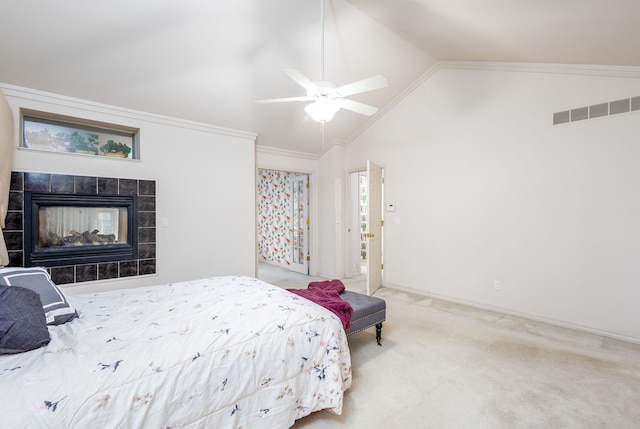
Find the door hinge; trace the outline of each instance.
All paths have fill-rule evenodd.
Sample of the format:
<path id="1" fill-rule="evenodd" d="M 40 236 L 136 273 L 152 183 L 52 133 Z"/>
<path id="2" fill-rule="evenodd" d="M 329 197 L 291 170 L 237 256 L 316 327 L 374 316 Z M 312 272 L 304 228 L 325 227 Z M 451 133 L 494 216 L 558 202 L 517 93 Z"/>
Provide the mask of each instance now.
<path id="1" fill-rule="evenodd" d="M 381 264 L 381 270 L 385 269 L 384 268 L 384 264 Z"/>
<path id="2" fill-rule="evenodd" d="M 384 220 L 381 220 L 381 227 L 384 227 Z"/>
<path id="3" fill-rule="evenodd" d="M 308 254 L 306 258 L 307 262 L 311 261 L 310 260 L 310 256 Z"/>
<path id="4" fill-rule="evenodd" d="M 310 219 L 307 219 L 306 222 L 307 225 L 310 225 Z"/>
<path id="5" fill-rule="evenodd" d="M 310 187 L 310 183 L 308 182 L 306 182 L 306 188 L 309 189 Z"/>

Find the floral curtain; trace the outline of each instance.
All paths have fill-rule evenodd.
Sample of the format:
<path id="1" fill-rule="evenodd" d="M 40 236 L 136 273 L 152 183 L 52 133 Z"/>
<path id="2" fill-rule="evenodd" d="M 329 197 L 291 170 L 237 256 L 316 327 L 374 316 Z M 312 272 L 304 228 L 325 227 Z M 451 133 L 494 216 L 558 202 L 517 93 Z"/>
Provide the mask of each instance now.
<path id="1" fill-rule="evenodd" d="M 13 118 L 10 106 L 1 90 L 0 91 L 0 230 L 4 228 L 8 209 L 9 192 L 13 157 Z M 9 260 L 3 234 L 0 233 L 0 266 L 8 266 Z"/>
<path id="2" fill-rule="evenodd" d="M 258 254 L 261 261 L 276 263 L 288 267 L 291 263 L 291 234 L 290 230 L 291 216 L 291 172 L 264 170 L 259 170 L 258 191 Z"/>

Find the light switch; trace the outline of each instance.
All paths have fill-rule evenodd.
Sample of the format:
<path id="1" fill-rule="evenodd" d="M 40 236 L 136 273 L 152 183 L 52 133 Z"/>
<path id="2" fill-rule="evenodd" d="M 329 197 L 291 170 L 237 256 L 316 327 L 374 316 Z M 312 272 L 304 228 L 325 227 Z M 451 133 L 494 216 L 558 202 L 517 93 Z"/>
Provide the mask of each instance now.
<path id="1" fill-rule="evenodd" d="M 169 225 L 169 219 L 167 217 L 163 217 L 162 219 L 161 217 L 161 226 L 164 227 L 168 227 Z"/>
<path id="2" fill-rule="evenodd" d="M 388 205 L 387 203 L 386 210 L 388 212 L 395 212 L 396 209 L 395 204 L 391 203 L 389 203 Z"/>

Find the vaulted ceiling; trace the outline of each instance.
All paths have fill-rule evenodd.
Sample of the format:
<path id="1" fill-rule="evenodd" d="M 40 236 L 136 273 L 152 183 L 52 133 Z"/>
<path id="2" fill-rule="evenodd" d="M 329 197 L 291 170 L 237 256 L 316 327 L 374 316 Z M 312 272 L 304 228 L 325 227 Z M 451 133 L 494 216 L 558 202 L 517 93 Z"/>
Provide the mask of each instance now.
<path id="1" fill-rule="evenodd" d="M 97 3 L 84 0 L 22 0 L 3 3 L 0 13 L 0 82 L 132 109 L 258 133 L 257 144 L 316 155 L 323 151 L 322 125 L 305 119 L 304 102 L 257 104 L 255 100 L 305 95 L 305 90 L 281 71 L 286 68 L 299 70 L 314 80 L 322 80 L 320 0 L 111 0 Z M 389 87 L 349 97 L 354 100 L 384 109 L 439 61 L 519 62 L 640 66 L 640 1 L 631 0 L 324 0 L 324 78 L 340 85 L 380 74 L 387 78 Z M 324 126 L 324 145 L 347 141 L 374 118 L 343 110 Z"/>

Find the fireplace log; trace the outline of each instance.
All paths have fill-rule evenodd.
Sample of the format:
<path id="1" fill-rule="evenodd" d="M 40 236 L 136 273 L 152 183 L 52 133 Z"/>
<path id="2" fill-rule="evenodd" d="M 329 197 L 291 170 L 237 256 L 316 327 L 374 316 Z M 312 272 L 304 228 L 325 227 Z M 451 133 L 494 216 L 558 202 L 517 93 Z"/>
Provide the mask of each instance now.
<path id="1" fill-rule="evenodd" d="M 95 245 L 114 243 L 116 242 L 116 238 L 115 234 L 99 234 L 99 230 L 85 231 L 81 233 L 72 229 L 67 236 L 61 236 L 51 231 L 47 232 L 45 240 L 41 245 L 41 247 L 53 247 L 72 246 Z"/>

